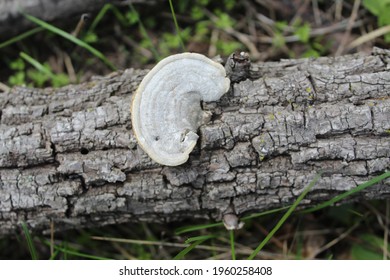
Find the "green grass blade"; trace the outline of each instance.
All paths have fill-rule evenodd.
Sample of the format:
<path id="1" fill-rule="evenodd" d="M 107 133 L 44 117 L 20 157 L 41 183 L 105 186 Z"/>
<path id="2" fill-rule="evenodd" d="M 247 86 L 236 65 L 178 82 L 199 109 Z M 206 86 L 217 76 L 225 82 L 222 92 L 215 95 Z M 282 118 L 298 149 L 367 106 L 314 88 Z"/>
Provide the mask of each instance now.
<path id="1" fill-rule="evenodd" d="M 182 227 L 178 228 L 175 232 L 175 234 L 179 235 L 181 234 L 199 230 L 212 228 L 215 227 L 223 226 L 223 225 L 224 224 L 221 222 L 209 224 L 190 226 Z M 280 208 L 279 208 L 266 211 L 260 213 L 252 214 L 242 218 L 241 220 L 243 221 L 248 220 L 262 216 L 263 216 L 279 212 L 287 209 L 292 206 L 288 206 Z"/>
<path id="2" fill-rule="evenodd" d="M 41 27 L 37 27 L 21 34 L 6 41 L 0 44 L 0 49 L 17 42 L 20 41 L 41 31 L 45 29 Z"/>
<path id="3" fill-rule="evenodd" d="M 359 185 L 355 188 L 336 196 L 329 200 L 311 208 L 306 209 L 301 211 L 301 213 L 307 213 L 316 211 L 332 205 L 337 202 L 351 195 L 360 191 L 364 190 L 364 189 L 374 185 L 383 180 L 390 177 L 390 171 L 389 171 L 370 180 L 364 183 Z"/>
<path id="4" fill-rule="evenodd" d="M 67 255 L 72 255 L 78 257 L 82 257 L 87 259 L 96 260 L 111 260 L 111 259 L 98 256 L 96 256 L 79 252 L 72 249 L 57 247 L 59 246 L 55 246 L 55 249 L 66 254 Z"/>
<path id="5" fill-rule="evenodd" d="M 195 242 L 201 240 L 203 241 L 209 239 L 218 237 L 215 235 L 201 235 L 203 236 L 198 236 L 189 238 L 184 242 L 187 244 Z"/>
<path id="6" fill-rule="evenodd" d="M 175 260 L 179 260 L 183 259 L 186 254 L 187 254 L 195 248 L 200 244 L 204 242 L 204 240 L 201 240 L 197 241 L 193 243 L 178 253 L 173 259 Z"/>
<path id="7" fill-rule="evenodd" d="M 20 52 L 20 56 L 34 67 L 39 71 L 40 71 L 46 74 L 53 79 L 54 75 L 49 69 L 33 58 L 27 54 L 23 52 Z"/>
<path id="8" fill-rule="evenodd" d="M 96 27 L 101 21 L 106 14 L 107 12 L 111 10 L 120 23 L 125 26 L 128 26 L 127 20 L 126 19 L 119 10 L 118 8 L 117 8 L 113 5 L 109 3 L 106 3 L 96 16 L 90 26 L 88 30 L 88 32 L 93 32 L 96 28 Z"/>
<path id="9" fill-rule="evenodd" d="M 23 14 L 27 19 L 44 28 L 45 29 L 50 31 L 66 39 L 87 50 L 95 56 L 102 60 L 103 62 L 113 70 L 116 70 L 116 67 L 99 51 L 87 43 L 64 31 L 52 25 L 33 16 L 27 14 Z"/>
<path id="10" fill-rule="evenodd" d="M 102 19 L 109 9 L 110 10 L 112 8 L 112 4 L 108 3 L 103 6 L 103 7 L 96 16 L 93 21 L 89 27 L 88 32 L 93 32 L 98 24 Z"/>
<path id="11" fill-rule="evenodd" d="M 30 233 L 28 229 L 26 224 L 24 222 L 21 224 L 24 235 L 27 242 L 28 248 L 31 255 L 32 260 L 38 260 L 38 257 L 37 252 L 35 247 Z"/>
<path id="12" fill-rule="evenodd" d="M 175 234 L 179 235 L 185 233 L 186 233 L 203 229 L 206 229 L 221 226 L 224 224 L 221 222 L 217 222 L 219 223 L 215 223 L 202 225 L 189 226 L 183 227 L 178 228 L 175 232 Z"/>
<path id="13" fill-rule="evenodd" d="M 276 232 L 284 223 L 287 219 L 292 213 L 301 201 L 307 194 L 320 178 L 322 174 L 320 171 L 304 190 L 299 196 L 297 199 L 291 206 L 278 222 L 276 225 L 265 238 L 259 245 L 252 253 L 248 258 L 248 260 L 253 260 L 254 258 L 273 236 Z"/>
<path id="14" fill-rule="evenodd" d="M 183 259 L 186 254 L 187 254 L 199 245 L 205 241 L 209 239 L 217 237 L 214 235 L 203 235 L 205 236 L 200 236 L 194 237 L 187 239 L 185 243 L 193 243 L 178 253 L 173 259 L 175 260 L 179 260 Z"/>
<path id="15" fill-rule="evenodd" d="M 140 18 L 138 13 L 130 1 L 129 6 L 130 8 L 133 13 L 137 15 L 139 27 L 142 34 L 148 41 L 150 45 L 154 58 L 158 61 L 162 60 L 157 50 L 154 45 L 152 40 L 146 30 Z"/>
<path id="16" fill-rule="evenodd" d="M 287 209 L 291 207 L 292 206 L 287 206 L 283 207 L 266 211 L 259 213 L 252 214 L 242 218 L 241 220 L 243 221 L 248 220 L 259 217 L 280 212 Z"/>
<path id="17" fill-rule="evenodd" d="M 171 11 L 175 26 L 178 38 L 179 38 L 180 46 L 181 44 L 182 51 L 185 51 L 185 47 L 182 39 L 180 29 L 178 25 L 178 23 L 176 17 L 176 16 L 172 2 L 172 0 L 169 0 L 170 7 Z"/>
<path id="18" fill-rule="evenodd" d="M 236 260 L 235 245 L 234 230 L 230 230 L 229 233 L 230 237 L 230 241 L 231 249 L 232 260 Z"/>
<path id="19" fill-rule="evenodd" d="M 66 256 L 70 255 L 78 257 L 82 257 L 87 259 L 98 260 L 111 260 L 111 259 L 93 255 L 82 253 L 70 248 L 65 247 L 57 245 L 54 245 L 54 249 L 57 251 L 64 253 L 66 260 L 68 257 Z M 50 241 L 46 241 L 45 239 L 44 244 L 47 244 L 45 245 L 50 246 Z M 66 243 L 65 245 L 67 246 Z"/>

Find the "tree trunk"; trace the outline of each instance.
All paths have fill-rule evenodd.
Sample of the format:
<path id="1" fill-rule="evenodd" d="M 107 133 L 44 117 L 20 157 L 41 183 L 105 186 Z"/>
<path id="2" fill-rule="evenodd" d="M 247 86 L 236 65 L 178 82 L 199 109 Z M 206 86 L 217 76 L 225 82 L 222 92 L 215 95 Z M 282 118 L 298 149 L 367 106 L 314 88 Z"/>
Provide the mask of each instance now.
<path id="1" fill-rule="evenodd" d="M 17 87 L 6 93 L 0 93 L 0 235 L 12 234 L 24 220 L 32 230 L 46 233 L 52 220 L 57 230 L 105 225 L 117 223 L 143 221 L 165 222 L 189 218 L 220 219 L 224 213 L 232 211 L 240 215 L 291 204 L 320 170 L 326 171 L 302 203 L 303 207 L 316 204 L 351 189 L 388 169 L 390 165 L 390 52 L 376 48 L 371 55 L 351 55 L 334 58 L 287 60 L 252 65 L 252 73 L 260 78 L 237 83 L 217 102 L 202 104 L 202 108 L 212 113 L 211 121 L 200 128 L 198 142 L 187 163 L 176 167 L 165 167 L 155 163 L 138 147 L 131 126 L 129 109 L 133 92 L 147 71 L 130 69 L 94 79 L 87 83 L 59 88 L 34 89 Z M 390 180 L 387 179 L 353 197 L 359 199 L 386 198 L 390 196 Z"/>

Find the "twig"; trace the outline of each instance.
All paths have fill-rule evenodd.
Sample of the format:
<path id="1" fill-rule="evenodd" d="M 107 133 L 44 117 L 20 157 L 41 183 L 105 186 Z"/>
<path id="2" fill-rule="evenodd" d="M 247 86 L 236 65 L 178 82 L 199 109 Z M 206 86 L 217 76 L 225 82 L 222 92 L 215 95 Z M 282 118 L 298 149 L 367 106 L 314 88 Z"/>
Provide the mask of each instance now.
<path id="1" fill-rule="evenodd" d="M 332 240 L 328 243 L 322 247 L 320 248 L 316 251 L 316 255 L 317 255 L 326 250 L 337 244 L 339 242 L 346 237 L 354 230 L 360 225 L 360 221 L 356 223 L 346 231 L 338 236 L 338 237 Z"/>
<path id="2" fill-rule="evenodd" d="M 254 44 L 249 35 L 241 33 L 229 26 L 230 27 L 223 28 L 222 30 L 228 34 L 231 35 L 236 38 L 247 47 L 251 55 L 251 57 L 255 60 L 259 58 L 261 54 L 260 53 L 257 49 L 256 45 Z M 216 23 L 218 19 L 215 15 L 206 9 L 204 9 L 204 11 L 214 23 Z"/>
<path id="3" fill-rule="evenodd" d="M 347 28 L 342 39 L 340 44 L 335 54 L 335 56 L 340 56 L 344 51 L 352 29 L 353 24 L 356 20 L 358 12 L 360 6 L 361 0 L 355 0 L 354 3 L 351 15 L 348 22 Z"/>
<path id="4" fill-rule="evenodd" d="M 88 20 L 90 16 L 89 14 L 85 13 L 86 14 L 82 14 L 78 23 L 75 29 L 71 34 L 76 37 L 78 37 L 78 36 L 83 28 L 85 27 L 85 24 Z"/>
<path id="5" fill-rule="evenodd" d="M 322 24 L 321 16 L 318 5 L 318 0 L 312 0 L 312 5 L 313 9 L 314 19 L 316 23 L 317 26 L 321 26 Z"/>
<path id="6" fill-rule="evenodd" d="M 64 52 L 63 54 L 65 67 L 66 67 L 70 82 L 73 83 L 75 83 L 77 80 L 77 76 L 70 57 L 67 53 Z"/>
<path id="7" fill-rule="evenodd" d="M 343 2 L 343 0 L 336 0 L 335 13 L 335 20 L 337 21 L 341 20 L 342 16 Z"/>
<path id="8" fill-rule="evenodd" d="M 378 37 L 382 36 L 390 32 L 390 25 L 387 25 L 366 34 L 349 43 L 346 49 L 348 51 L 356 47 L 369 41 L 373 40 Z"/>
<path id="9" fill-rule="evenodd" d="M 348 22 L 347 20 L 343 20 L 343 21 L 337 23 L 330 26 L 313 29 L 311 30 L 309 34 L 310 38 L 322 35 L 324 35 L 343 30 L 345 30 L 347 26 Z M 270 26 L 274 26 L 275 22 L 272 20 L 262 15 L 257 15 L 257 17 L 262 23 L 266 23 L 270 25 Z M 294 35 L 289 35 L 291 36 L 284 36 L 285 42 L 289 43 L 296 42 L 300 40 L 298 36 Z M 261 43 L 267 43 L 271 44 L 273 41 L 273 37 L 263 36 L 257 39 Z M 363 20 L 359 20 L 354 22 L 352 28 L 355 28 L 363 25 L 364 21 Z M 291 32 L 291 33 L 295 31 L 296 30 L 292 27 L 288 26 L 287 25 L 285 30 Z"/>
<path id="10" fill-rule="evenodd" d="M 9 88 L 6 84 L 0 82 L 0 91 L 7 92 L 11 91 L 10 90 L 10 86 Z"/>

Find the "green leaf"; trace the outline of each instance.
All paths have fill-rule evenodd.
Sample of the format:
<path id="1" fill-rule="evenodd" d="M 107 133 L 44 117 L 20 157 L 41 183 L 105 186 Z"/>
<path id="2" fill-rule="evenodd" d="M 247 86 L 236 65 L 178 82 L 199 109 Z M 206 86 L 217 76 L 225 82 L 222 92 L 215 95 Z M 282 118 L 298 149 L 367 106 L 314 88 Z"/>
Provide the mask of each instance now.
<path id="1" fill-rule="evenodd" d="M 278 31 L 284 31 L 284 30 L 288 25 L 289 24 L 285 21 L 276 21 L 275 26 L 276 27 Z"/>
<path id="2" fill-rule="evenodd" d="M 364 242 L 357 244 L 353 244 L 352 248 L 351 249 L 351 254 L 353 259 L 362 260 L 379 260 L 383 259 L 383 253 L 384 241 L 383 239 L 371 234 L 363 234 L 358 237 L 360 238 L 359 239 Z M 390 245 L 388 245 L 387 250 L 389 253 L 390 249 Z"/>
<path id="3" fill-rule="evenodd" d="M 195 37 L 198 38 L 204 38 L 206 34 L 208 34 L 210 30 L 209 25 L 210 25 L 210 21 L 209 20 L 205 20 L 203 21 L 198 21 L 195 26 Z"/>
<path id="4" fill-rule="evenodd" d="M 311 48 L 308 50 L 304 53 L 303 53 L 301 57 L 304 58 L 316 58 L 320 56 L 319 52 L 312 48 Z"/>
<path id="5" fill-rule="evenodd" d="M 380 11 L 379 10 L 378 19 L 378 24 L 381 26 L 389 25 L 390 23 L 390 3 L 385 6 L 384 5 Z"/>
<path id="6" fill-rule="evenodd" d="M 60 87 L 69 84 L 69 76 L 64 73 L 58 73 L 60 74 L 55 74 L 55 75 L 52 79 L 52 83 L 54 87 Z"/>
<path id="7" fill-rule="evenodd" d="M 379 260 L 383 258 L 381 254 L 377 252 L 374 252 L 360 245 L 356 244 L 354 244 L 351 249 L 351 255 L 353 259 L 358 260 Z"/>
<path id="8" fill-rule="evenodd" d="M 25 64 L 23 59 L 19 58 L 15 59 L 17 60 L 12 61 L 9 65 L 9 67 L 13 70 L 24 70 L 25 68 Z"/>
<path id="9" fill-rule="evenodd" d="M 35 69 L 29 69 L 27 72 L 27 77 L 33 81 L 35 86 L 40 87 L 42 87 L 46 81 L 48 81 L 50 78 L 47 74 Z"/>
<path id="10" fill-rule="evenodd" d="M 298 37 L 301 42 L 306 43 L 309 41 L 311 28 L 309 23 L 306 22 L 306 23 L 296 29 L 296 31 L 294 32 Z"/>
<path id="11" fill-rule="evenodd" d="M 390 43 L 390 33 L 388 34 L 387 34 L 384 36 L 385 40 L 386 43 Z"/>
<path id="12" fill-rule="evenodd" d="M 191 18 L 195 20 L 199 20 L 203 18 L 205 15 L 202 9 L 198 6 L 194 6 L 191 10 Z"/>
<path id="13" fill-rule="evenodd" d="M 274 35 L 272 42 L 273 46 L 277 48 L 281 48 L 285 46 L 285 39 L 282 33 L 280 32 L 275 32 Z"/>
<path id="14" fill-rule="evenodd" d="M 226 13 L 220 11 L 216 11 L 217 19 L 215 23 L 217 28 L 223 29 L 230 28 L 234 27 L 235 23 L 235 20 L 232 18 Z"/>
<path id="15" fill-rule="evenodd" d="M 83 37 L 83 40 L 88 43 L 96 43 L 98 40 L 98 35 L 97 37 L 96 33 L 92 32 L 90 32 L 86 33 Z"/>
<path id="16" fill-rule="evenodd" d="M 367 9 L 373 14 L 378 16 L 379 14 L 386 5 L 390 4 L 390 0 L 363 0 L 363 6 Z"/>
<path id="17" fill-rule="evenodd" d="M 218 50 L 221 54 L 222 55 L 228 55 L 238 49 L 242 49 L 244 47 L 239 42 L 233 41 L 218 41 L 216 45 Z"/>
<path id="18" fill-rule="evenodd" d="M 128 21 L 130 25 L 132 25 L 139 22 L 139 17 L 137 12 L 134 12 L 134 10 L 131 10 L 127 12 L 125 16 Z"/>
<path id="19" fill-rule="evenodd" d="M 8 83 L 13 86 L 16 85 L 24 85 L 26 83 L 25 78 L 25 73 L 23 71 L 19 71 L 12 75 L 8 78 Z"/>
<path id="20" fill-rule="evenodd" d="M 383 26 L 390 25 L 390 0 L 363 0 L 363 5 L 372 13 L 377 16 L 378 26 Z M 385 42 L 390 43 L 390 33 L 384 35 Z"/>
<path id="21" fill-rule="evenodd" d="M 236 1 L 234 0 L 224 0 L 224 5 L 227 10 L 232 10 L 234 7 L 236 3 Z"/>

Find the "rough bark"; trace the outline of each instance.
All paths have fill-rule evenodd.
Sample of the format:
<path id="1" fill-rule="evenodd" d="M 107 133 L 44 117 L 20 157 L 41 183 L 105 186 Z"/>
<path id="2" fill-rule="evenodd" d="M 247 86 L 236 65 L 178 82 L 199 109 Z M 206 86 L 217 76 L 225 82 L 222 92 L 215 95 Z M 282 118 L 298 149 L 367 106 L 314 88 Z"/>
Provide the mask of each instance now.
<path id="1" fill-rule="evenodd" d="M 238 83 L 218 102 L 201 104 L 212 114 L 210 122 L 200 128 L 197 146 L 187 163 L 177 167 L 164 167 L 155 163 L 138 147 L 131 129 L 129 108 L 133 92 L 147 71 L 130 69 L 94 79 L 87 83 L 56 89 L 34 89 L 18 87 L 0 95 L 0 235 L 11 234 L 24 220 L 33 230 L 47 232 L 51 220 L 57 230 L 96 226 L 133 221 L 149 221 L 166 222 L 188 218 L 219 219 L 230 208 L 240 215 L 291 204 L 320 170 L 326 171 L 302 203 L 303 207 L 317 203 L 351 189 L 388 169 L 390 165 L 390 52 L 377 49 L 370 55 L 349 55 L 345 57 L 291 60 L 258 64 L 253 67 L 259 78 Z M 353 197 L 359 199 L 386 198 L 390 196 L 390 180 L 387 179 Z"/>
<path id="2" fill-rule="evenodd" d="M 26 29 L 35 27 L 36 25 L 26 19 L 21 12 L 29 14 L 39 18 L 45 21 L 66 21 L 69 17 L 76 16 L 80 17 L 84 13 L 94 12 L 102 8 L 107 3 L 111 3 L 118 4 L 124 1 L 118 0 L 39 0 L 0 0 L 0 34 L 7 36 L 12 36 Z M 150 3 L 154 0 L 138 0 L 136 1 L 132 1 L 133 4 L 135 2 Z"/>

